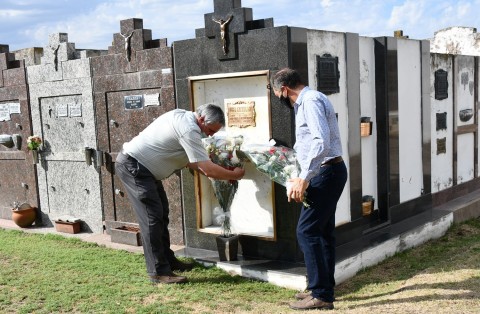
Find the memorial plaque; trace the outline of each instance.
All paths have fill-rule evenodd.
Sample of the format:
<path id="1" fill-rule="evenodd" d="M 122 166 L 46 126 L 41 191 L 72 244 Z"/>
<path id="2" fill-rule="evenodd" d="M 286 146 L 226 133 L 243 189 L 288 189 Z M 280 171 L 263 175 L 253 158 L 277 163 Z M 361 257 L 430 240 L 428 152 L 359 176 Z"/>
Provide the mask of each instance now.
<path id="1" fill-rule="evenodd" d="M 129 96 L 124 96 L 124 105 L 125 109 L 129 110 L 136 109 L 142 109 L 143 107 L 143 96 L 141 95 L 133 95 Z"/>
<path id="2" fill-rule="evenodd" d="M 442 69 L 438 69 L 440 70 L 435 71 L 435 80 L 434 84 L 435 92 L 435 99 L 440 100 L 442 100 L 448 98 L 448 72 Z"/>
<path id="3" fill-rule="evenodd" d="M 445 112 L 443 113 L 437 113 L 436 116 L 436 130 L 446 130 L 447 128 L 447 113 Z"/>
<path id="4" fill-rule="evenodd" d="M 82 115 L 82 108 L 81 104 L 76 103 L 74 104 L 68 104 L 69 112 L 70 117 L 81 117 Z"/>
<path id="5" fill-rule="evenodd" d="M 0 121 L 10 121 L 10 114 L 9 105 L 7 104 L 0 104 Z"/>
<path id="6" fill-rule="evenodd" d="M 338 57 L 333 57 L 327 53 L 322 56 L 317 56 L 317 90 L 327 95 L 333 94 L 339 92 L 339 80 L 340 74 L 338 68 Z"/>
<path id="7" fill-rule="evenodd" d="M 59 104 L 61 105 L 57 105 L 56 110 L 57 108 L 57 117 L 68 117 L 68 105 L 66 104 Z"/>
<path id="8" fill-rule="evenodd" d="M 440 138 L 442 139 L 437 139 L 437 155 L 441 154 L 445 154 L 446 152 L 446 138 Z"/>
<path id="9" fill-rule="evenodd" d="M 147 94 L 143 95 L 144 101 L 144 106 L 158 106 L 160 105 L 160 101 L 159 100 L 160 94 L 158 93 L 154 94 Z"/>
<path id="10" fill-rule="evenodd" d="M 256 117 L 255 112 L 255 102 L 249 100 L 227 101 L 226 99 L 225 104 L 228 120 L 228 127 L 236 127 L 243 128 L 251 126 L 254 127 L 256 126 L 255 117 Z"/>
<path id="11" fill-rule="evenodd" d="M 9 108 L 10 114 L 19 114 L 21 113 L 20 108 L 20 103 L 9 103 Z"/>

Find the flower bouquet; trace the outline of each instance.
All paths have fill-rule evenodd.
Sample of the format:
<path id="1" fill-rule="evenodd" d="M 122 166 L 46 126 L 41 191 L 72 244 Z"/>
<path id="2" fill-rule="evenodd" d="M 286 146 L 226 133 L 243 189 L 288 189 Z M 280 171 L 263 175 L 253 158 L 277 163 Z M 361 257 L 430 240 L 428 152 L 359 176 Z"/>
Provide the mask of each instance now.
<path id="1" fill-rule="evenodd" d="M 278 183 L 287 188 L 287 195 L 290 189 L 288 180 L 299 176 L 301 169 L 296 157 L 296 153 L 293 149 L 282 146 L 275 146 L 268 144 L 252 144 L 243 147 L 242 151 L 255 166 L 257 170 L 268 176 L 271 180 Z M 305 195 L 303 202 L 305 207 L 309 207 L 309 201 L 307 200 Z"/>
<path id="2" fill-rule="evenodd" d="M 202 139 L 205 148 L 212 162 L 232 171 L 235 167 L 242 167 L 243 164 L 236 154 L 243 142 L 243 137 L 241 136 L 231 137 L 214 136 Z M 214 194 L 221 208 L 221 213 L 214 211 L 214 214 L 217 214 L 217 222 L 222 225 L 222 237 L 230 237 L 232 234 L 231 230 L 229 209 L 231 205 L 238 187 L 238 180 L 223 180 L 211 179 Z"/>
<path id="3" fill-rule="evenodd" d="M 37 135 L 32 135 L 34 136 L 29 136 L 27 139 L 27 148 L 31 151 L 32 151 L 33 160 L 33 164 L 37 164 L 38 162 L 38 151 L 42 143 L 42 139 Z"/>
<path id="4" fill-rule="evenodd" d="M 27 147 L 28 149 L 33 151 L 38 150 L 42 142 L 42 139 L 37 135 L 32 135 L 34 136 L 29 136 L 27 139 Z"/>

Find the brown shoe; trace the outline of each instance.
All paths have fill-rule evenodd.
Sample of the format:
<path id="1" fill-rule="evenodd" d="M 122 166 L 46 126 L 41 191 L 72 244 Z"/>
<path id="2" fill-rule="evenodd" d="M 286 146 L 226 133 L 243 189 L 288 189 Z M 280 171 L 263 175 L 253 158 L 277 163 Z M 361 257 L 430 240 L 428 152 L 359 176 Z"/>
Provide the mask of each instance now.
<path id="1" fill-rule="evenodd" d="M 309 296 L 311 296 L 312 292 L 311 291 L 308 291 L 304 292 L 300 292 L 295 294 L 295 298 L 298 300 L 302 300 Z"/>
<path id="2" fill-rule="evenodd" d="M 290 304 L 290 308 L 294 309 L 295 310 L 300 310 L 319 309 L 332 310 L 334 309 L 334 305 L 330 302 L 326 302 L 316 298 L 314 298 L 310 295 L 305 298 L 304 299 Z"/>
<path id="3" fill-rule="evenodd" d="M 154 284 L 175 284 L 184 283 L 188 282 L 187 278 L 183 276 L 179 276 L 173 273 L 166 275 L 150 276 L 150 281 Z"/>
<path id="4" fill-rule="evenodd" d="M 172 271 L 178 271 L 182 272 L 185 271 L 189 271 L 193 269 L 194 265 L 193 263 L 186 263 L 179 260 L 175 258 L 174 260 L 170 261 L 169 260 L 170 267 Z"/>

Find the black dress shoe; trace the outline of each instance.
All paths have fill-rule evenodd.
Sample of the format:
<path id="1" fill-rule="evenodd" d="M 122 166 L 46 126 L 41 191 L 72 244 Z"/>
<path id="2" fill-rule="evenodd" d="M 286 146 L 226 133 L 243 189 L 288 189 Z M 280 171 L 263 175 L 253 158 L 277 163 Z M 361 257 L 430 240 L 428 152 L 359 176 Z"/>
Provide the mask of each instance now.
<path id="1" fill-rule="evenodd" d="M 184 283 L 188 282 L 187 278 L 182 276 L 179 276 L 173 273 L 168 274 L 154 276 L 150 276 L 150 281 L 154 284 L 177 284 Z"/>
<path id="2" fill-rule="evenodd" d="M 175 258 L 175 259 L 169 262 L 171 270 L 174 271 L 178 271 L 182 272 L 185 271 L 189 271 L 193 269 L 194 265 L 193 263 L 186 263 L 179 260 Z"/>

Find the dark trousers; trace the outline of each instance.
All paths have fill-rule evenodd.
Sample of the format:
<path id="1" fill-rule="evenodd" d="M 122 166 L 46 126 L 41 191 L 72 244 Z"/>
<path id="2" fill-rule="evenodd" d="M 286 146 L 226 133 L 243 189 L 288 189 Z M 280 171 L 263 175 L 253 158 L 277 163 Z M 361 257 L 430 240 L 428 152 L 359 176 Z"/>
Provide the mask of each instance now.
<path id="1" fill-rule="evenodd" d="M 300 247 L 304 254 L 304 258 L 307 271 L 308 284 L 307 289 L 312 291 L 312 296 L 327 302 L 333 302 L 335 281 L 334 277 L 335 265 L 335 215 L 337 203 L 343 191 L 347 178 L 347 171 L 344 162 L 339 163 L 322 167 L 320 174 L 312 179 L 307 190 L 307 198 L 311 203 L 310 207 L 302 207 L 297 227 L 297 237 Z"/>
<path id="2" fill-rule="evenodd" d="M 117 175 L 123 183 L 129 199 L 134 209 L 140 228 L 147 272 L 151 276 L 162 275 L 171 273 L 169 261 L 175 259 L 174 253 L 170 248 L 170 238 L 168 229 L 169 219 L 169 206 L 167 196 L 161 182 L 156 180 L 149 170 L 142 165 L 134 158 L 120 153 L 117 158 L 115 165 L 115 170 Z"/>

